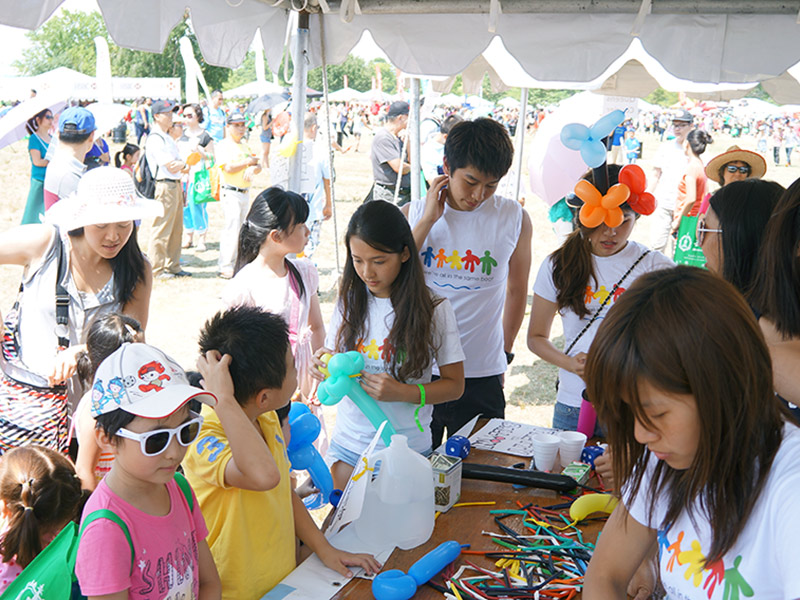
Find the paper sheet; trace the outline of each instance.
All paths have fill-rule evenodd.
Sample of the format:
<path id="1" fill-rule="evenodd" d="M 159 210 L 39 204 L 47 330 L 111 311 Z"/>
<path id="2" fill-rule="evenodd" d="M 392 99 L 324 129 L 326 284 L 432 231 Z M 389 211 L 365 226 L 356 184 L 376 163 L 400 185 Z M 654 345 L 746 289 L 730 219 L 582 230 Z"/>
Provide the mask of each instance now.
<path id="1" fill-rule="evenodd" d="M 532 457 L 534 453 L 533 448 L 533 436 L 540 433 L 556 435 L 557 430 L 514 422 L 495 418 L 489 421 L 482 429 L 469 438 L 473 448 L 492 451 L 524 457 Z"/>
<path id="2" fill-rule="evenodd" d="M 260 599 L 263 600 L 327 600 L 336 594 L 351 581 L 351 580 L 326 567 L 314 553 L 300 565 L 274 588 Z M 329 539 L 332 545 L 339 549 L 356 553 L 366 552 L 372 554 L 382 565 L 386 562 L 395 548 L 369 546 L 357 538 L 352 527 L 348 527 Z M 369 579 L 361 568 L 350 568 L 355 576 Z"/>
<path id="3" fill-rule="evenodd" d="M 481 414 L 478 414 L 471 420 L 461 428 L 453 435 L 456 435 L 469 438 L 478 420 L 481 416 Z M 446 438 L 442 443 L 434 452 L 440 454 L 445 454 L 445 449 L 447 441 Z"/>

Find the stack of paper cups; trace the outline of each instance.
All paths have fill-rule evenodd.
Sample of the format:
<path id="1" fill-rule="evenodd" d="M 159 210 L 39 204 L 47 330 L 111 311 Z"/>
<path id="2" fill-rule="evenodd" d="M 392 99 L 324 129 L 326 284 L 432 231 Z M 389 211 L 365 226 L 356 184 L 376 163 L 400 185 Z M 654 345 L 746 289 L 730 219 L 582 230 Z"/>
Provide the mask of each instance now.
<path id="1" fill-rule="evenodd" d="M 559 451 L 561 459 L 561 463 L 562 467 L 566 467 L 572 462 L 580 461 L 581 453 L 587 440 L 587 436 L 581 432 L 573 431 L 563 431 L 558 434 L 560 439 Z"/>
<path id="2" fill-rule="evenodd" d="M 533 438 L 534 464 L 537 470 L 546 472 L 550 472 L 553 468 L 560 445 L 560 440 L 557 435 L 545 434 L 536 434 Z"/>

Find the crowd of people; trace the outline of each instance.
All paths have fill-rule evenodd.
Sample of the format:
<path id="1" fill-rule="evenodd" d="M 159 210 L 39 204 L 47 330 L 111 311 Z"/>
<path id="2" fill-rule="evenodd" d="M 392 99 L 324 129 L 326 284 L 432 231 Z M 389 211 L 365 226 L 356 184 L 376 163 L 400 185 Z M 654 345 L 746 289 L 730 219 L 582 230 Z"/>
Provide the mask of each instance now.
<path id="1" fill-rule="evenodd" d="M 404 131 L 410 106 L 400 100 L 381 106 L 370 158 L 375 179 L 370 195 L 351 217 L 344 239 L 347 254 L 332 319 L 322 319 L 313 251 L 331 207 L 328 153 L 351 148 L 347 124 L 364 115 L 363 128 L 376 126 L 364 110 L 340 107 L 330 113 L 337 140 L 318 134 L 320 113 L 306 116 L 303 134 L 320 148 L 305 153 L 300 189 L 274 185 L 249 198 L 255 174 L 270 167 L 274 182 L 288 182 L 287 156 L 255 155 L 243 141 L 249 128 L 245 111 L 223 109 L 223 95 L 214 93 L 210 106 L 143 101 L 133 116 L 137 139 L 115 154 L 115 166 L 91 167 L 111 159 L 95 138 L 94 118 L 84 107 L 69 107 L 58 119 L 56 144 L 48 137 L 50 113 L 30 120 L 33 169 L 30 198 L 31 221 L 0 236 L 0 263 L 25 267 L 20 293 L 4 334 L 0 410 L 0 497 L 4 506 L 0 548 L 0 588 L 8 587 L 70 520 L 82 521 L 75 571 L 82 593 L 89 598 L 261 598 L 297 566 L 296 537 L 328 567 L 348 577 L 356 566 L 371 574 L 382 567 L 371 555 L 338 551 L 323 536 L 293 486 L 287 454 L 290 403 L 302 402 L 321 415 L 315 393 L 329 354 L 357 350 L 365 360 L 359 383 L 412 448 L 425 456 L 474 417 L 505 417 L 504 380 L 528 304 L 533 224 L 519 201 L 496 193 L 513 162 L 512 119 L 467 118 L 446 113 L 423 145 L 424 196 L 412 198 Z M 734 147 L 703 165 L 702 156 L 712 136 L 688 111 L 674 112 L 649 185 L 658 206 L 630 199 L 620 205 L 620 220 L 589 223 L 578 195 L 566 198 L 574 230 L 536 270 L 526 342 L 536 355 L 560 368 L 552 426 L 573 431 L 587 402 L 599 415 L 595 433 L 611 443 L 596 469 L 623 500 L 605 528 L 587 573 L 584 598 L 644 597 L 656 589 L 652 566 L 670 597 L 799 597 L 800 587 L 790 552 L 800 527 L 790 496 L 800 483 L 795 465 L 800 449 L 797 372 L 800 313 L 798 270 L 800 180 L 787 189 L 767 180 L 764 156 Z M 224 306 L 199 330 L 197 372 L 189 372 L 145 340 L 154 278 L 188 277 L 180 264 L 181 245 L 205 245 L 208 226 L 197 175 L 212 158 L 220 172 L 220 200 L 224 216 L 218 265 Z M 376 427 L 347 397 L 337 407 L 336 428 L 318 442 L 337 487 L 344 488 Z M 693 234 L 706 259 L 707 270 L 672 263 L 672 236 L 687 218 L 697 219 Z M 610 139 L 609 165 L 583 177 L 598 187 L 619 183 L 629 132 L 625 124 Z M 264 112 L 260 140 L 265 145 L 290 133 L 280 118 Z M 651 214 L 658 225 L 650 247 L 629 239 L 639 217 Z M 154 187 L 152 200 L 138 194 L 136 170 L 148 167 Z M 565 348 L 550 340 L 556 314 L 564 322 Z M 147 253 L 138 246 L 139 224 L 153 222 Z M 711 195 L 708 178 L 721 186 Z"/>

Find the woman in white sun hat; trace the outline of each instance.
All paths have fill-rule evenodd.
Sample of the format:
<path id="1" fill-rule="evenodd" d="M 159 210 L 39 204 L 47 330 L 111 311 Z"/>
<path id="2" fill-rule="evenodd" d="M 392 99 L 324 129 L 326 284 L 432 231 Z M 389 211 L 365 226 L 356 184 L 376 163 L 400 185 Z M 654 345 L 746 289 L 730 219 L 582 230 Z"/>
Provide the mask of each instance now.
<path id="1" fill-rule="evenodd" d="M 18 303 L 7 317 L 3 343 L 3 381 L 54 389 L 76 400 L 81 396 L 75 379 L 76 356 L 82 350 L 87 326 L 95 316 L 113 311 L 125 313 L 146 326 L 152 285 L 151 269 L 137 242 L 137 220 L 162 214 L 163 208 L 160 203 L 138 197 L 131 177 L 120 169 L 107 167 L 87 172 L 82 178 L 75 193 L 59 202 L 46 212 L 44 224 L 19 226 L 0 235 L 0 263 L 24 266 L 24 270 Z M 0 386 L 0 396 L 4 393 L 14 399 L 13 386 Z M 4 417 L 0 413 L 0 437 Z"/>

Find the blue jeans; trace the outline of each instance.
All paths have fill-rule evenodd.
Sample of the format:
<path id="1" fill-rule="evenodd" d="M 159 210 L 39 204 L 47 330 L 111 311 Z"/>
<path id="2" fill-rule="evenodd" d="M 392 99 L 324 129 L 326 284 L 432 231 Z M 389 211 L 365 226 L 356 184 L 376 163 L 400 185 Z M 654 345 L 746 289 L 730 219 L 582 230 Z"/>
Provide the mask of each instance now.
<path id="1" fill-rule="evenodd" d="M 553 417 L 553 428 L 572 431 L 576 431 L 578 423 L 580 411 L 580 407 L 574 407 L 558 402 L 555 403 Z M 596 422 L 593 437 L 604 437 L 605 433 L 597 422 Z"/>

